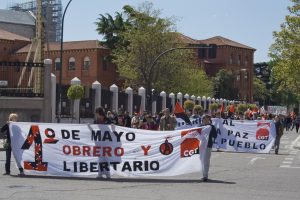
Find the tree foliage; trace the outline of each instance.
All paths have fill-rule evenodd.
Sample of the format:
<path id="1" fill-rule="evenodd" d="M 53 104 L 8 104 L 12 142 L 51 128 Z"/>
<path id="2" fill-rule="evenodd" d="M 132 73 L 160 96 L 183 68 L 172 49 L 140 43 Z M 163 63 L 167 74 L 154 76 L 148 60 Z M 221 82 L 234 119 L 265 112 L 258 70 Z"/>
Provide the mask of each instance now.
<path id="1" fill-rule="evenodd" d="M 217 95 L 218 98 L 233 99 L 237 99 L 238 97 L 238 92 L 237 88 L 234 87 L 234 75 L 231 70 L 222 69 L 220 70 L 219 70 L 215 77 L 215 87 L 218 92 Z"/>
<path id="2" fill-rule="evenodd" d="M 68 98 L 72 100 L 81 99 L 84 95 L 84 89 L 82 85 L 71 85 L 68 89 L 67 94 Z"/>
<path id="3" fill-rule="evenodd" d="M 258 78 L 256 76 L 254 79 L 253 86 L 253 90 L 254 96 L 253 94 L 254 101 L 258 101 L 261 105 L 264 105 L 266 100 L 270 95 L 269 92 L 266 87 L 265 83 Z"/>
<path id="4" fill-rule="evenodd" d="M 136 8 L 128 5 L 124 6 L 122 14 L 118 13 L 115 19 L 109 15 L 100 17 L 98 24 L 98 32 L 105 35 L 104 39 L 107 43 L 111 43 L 113 61 L 116 65 L 120 76 L 125 82 L 125 87 L 129 86 L 135 89 L 142 86 L 145 87 L 148 93 L 154 87 L 157 91 L 176 92 L 182 92 L 201 96 L 203 95 L 210 96 L 213 92 L 212 82 L 207 77 L 203 70 L 198 67 L 196 61 L 194 52 L 190 50 L 173 51 L 168 53 L 161 57 L 155 65 L 151 65 L 157 56 L 168 49 L 180 46 L 186 46 L 179 39 L 175 26 L 174 20 L 170 18 L 160 18 L 160 11 L 152 9 L 152 3 L 143 3 L 140 7 Z M 117 20 L 121 25 L 114 29 Z M 118 19 L 121 15 L 123 20 Z"/>
<path id="5" fill-rule="evenodd" d="M 195 103 L 191 100 L 186 100 L 184 103 L 184 109 L 187 110 L 193 110 L 193 109 L 195 105 Z"/>
<path id="6" fill-rule="evenodd" d="M 285 21 L 281 26 L 281 30 L 272 34 L 275 40 L 270 49 L 270 55 L 274 62 L 274 66 L 272 71 L 272 75 L 276 84 L 278 85 L 277 90 L 280 91 L 289 91 L 298 96 L 299 99 L 300 89 L 300 27 L 300 0 L 291 0 L 293 6 L 288 7 L 290 14 L 286 16 Z"/>

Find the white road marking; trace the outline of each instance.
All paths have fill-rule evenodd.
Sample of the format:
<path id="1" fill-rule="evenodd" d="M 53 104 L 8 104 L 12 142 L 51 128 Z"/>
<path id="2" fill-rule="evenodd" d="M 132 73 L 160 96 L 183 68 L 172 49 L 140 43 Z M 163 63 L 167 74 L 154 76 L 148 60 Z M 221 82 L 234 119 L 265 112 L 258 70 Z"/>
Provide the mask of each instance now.
<path id="1" fill-rule="evenodd" d="M 263 160 L 266 158 L 260 157 L 256 157 L 252 158 L 250 162 L 247 164 L 253 165 L 257 159 L 258 161 L 259 159 Z"/>
<path id="2" fill-rule="evenodd" d="M 290 165 L 280 165 L 280 168 L 290 168 Z"/>
<path id="3" fill-rule="evenodd" d="M 299 140 L 300 142 L 300 135 L 292 142 L 292 146 L 295 146 L 298 142 Z"/>
<path id="4" fill-rule="evenodd" d="M 292 155 L 296 155 L 297 153 L 297 151 L 290 151 L 289 153 Z"/>
<path id="5" fill-rule="evenodd" d="M 296 169 L 300 169 L 300 167 L 294 167 L 287 165 L 283 165 L 279 167 L 284 168 Z"/>
<path id="6" fill-rule="evenodd" d="M 292 164 L 292 161 L 283 161 L 282 164 Z"/>
<path id="7" fill-rule="evenodd" d="M 285 160 L 294 160 L 294 158 L 292 157 L 286 157 Z"/>

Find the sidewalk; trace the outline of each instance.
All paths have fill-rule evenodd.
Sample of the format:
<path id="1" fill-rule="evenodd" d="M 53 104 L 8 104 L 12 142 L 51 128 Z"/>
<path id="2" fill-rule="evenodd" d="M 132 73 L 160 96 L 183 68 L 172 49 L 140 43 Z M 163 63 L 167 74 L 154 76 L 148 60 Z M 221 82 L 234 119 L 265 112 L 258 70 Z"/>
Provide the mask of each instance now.
<path id="1" fill-rule="evenodd" d="M 2 139 L 0 139 L 0 151 L 4 151 L 3 144 L 4 140 Z"/>

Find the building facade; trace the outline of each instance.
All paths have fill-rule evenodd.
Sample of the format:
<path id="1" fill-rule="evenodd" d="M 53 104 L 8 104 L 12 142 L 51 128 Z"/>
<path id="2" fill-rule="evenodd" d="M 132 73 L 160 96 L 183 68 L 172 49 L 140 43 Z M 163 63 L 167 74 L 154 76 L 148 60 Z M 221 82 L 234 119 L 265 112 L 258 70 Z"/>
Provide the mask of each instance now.
<path id="1" fill-rule="evenodd" d="M 233 73 L 234 77 L 234 86 L 238 91 L 238 100 L 253 102 L 253 75 L 254 55 L 255 49 L 246 45 L 239 43 L 223 37 L 219 36 L 214 37 L 203 40 L 196 40 L 183 35 L 180 35 L 181 40 L 191 46 L 209 47 L 213 47 L 215 44 L 215 50 L 204 49 L 197 51 L 198 56 L 198 60 L 199 66 L 203 67 L 208 75 L 212 77 L 216 75 L 220 69 L 224 69 L 229 70 Z"/>

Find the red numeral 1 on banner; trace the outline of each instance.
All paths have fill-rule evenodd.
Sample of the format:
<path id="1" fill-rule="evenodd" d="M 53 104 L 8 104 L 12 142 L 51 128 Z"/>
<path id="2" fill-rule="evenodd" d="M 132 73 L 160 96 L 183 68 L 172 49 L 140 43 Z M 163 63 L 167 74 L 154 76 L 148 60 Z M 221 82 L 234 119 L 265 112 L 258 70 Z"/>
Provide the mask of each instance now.
<path id="1" fill-rule="evenodd" d="M 35 162 L 24 161 L 24 169 L 29 170 L 43 171 L 47 171 L 47 167 L 48 163 L 47 162 L 43 162 L 42 145 L 42 141 L 39 129 L 40 128 L 36 125 L 32 125 L 31 127 L 28 135 L 27 138 L 22 146 L 22 149 L 27 150 L 28 150 L 34 141 L 35 145 Z"/>

